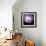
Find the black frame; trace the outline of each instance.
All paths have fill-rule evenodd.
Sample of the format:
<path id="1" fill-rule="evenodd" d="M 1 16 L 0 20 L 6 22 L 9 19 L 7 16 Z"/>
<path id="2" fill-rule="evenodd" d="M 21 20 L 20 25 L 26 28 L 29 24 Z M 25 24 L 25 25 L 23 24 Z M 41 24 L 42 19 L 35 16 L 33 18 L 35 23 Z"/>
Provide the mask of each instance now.
<path id="1" fill-rule="evenodd" d="M 21 12 L 21 27 L 26 28 L 24 27 L 28 28 L 26 27 L 31 27 L 32 28 L 37 27 L 37 13 L 35 12 Z M 34 17 L 34 25 L 25 25 L 23 24 L 24 18 L 23 16 L 26 16 L 23 14 L 28 14 L 29 15 L 30 13 L 30 17 L 32 14 Z"/>

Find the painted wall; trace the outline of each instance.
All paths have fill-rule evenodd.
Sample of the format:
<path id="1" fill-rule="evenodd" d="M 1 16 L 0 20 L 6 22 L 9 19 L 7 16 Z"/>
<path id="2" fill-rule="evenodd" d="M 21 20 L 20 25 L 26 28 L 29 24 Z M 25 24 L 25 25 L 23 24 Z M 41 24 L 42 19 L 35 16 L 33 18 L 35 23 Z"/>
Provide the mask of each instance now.
<path id="1" fill-rule="evenodd" d="M 42 46 L 46 46 L 46 0 L 42 0 L 41 3 L 41 10 L 40 21 L 40 28 L 41 34 Z"/>
<path id="2" fill-rule="evenodd" d="M 17 0 L 0 0 L 0 27 L 6 27 L 10 29 L 12 29 L 12 14 L 13 16 L 12 11 L 12 7 L 16 1 Z"/>
<path id="3" fill-rule="evenodd" d="M 6 38 L 4 37 L 9 35 L 10 37 L 10 33 L 7 29 L 6 33 L 4 30 L 4 27 L 9 29 L 10 31 L 12 28 L 12 22 L 13 24 L 12 18 L 12 14 L 13 16 L 12 11 L 12 7 L 16 1 L 17 0 L 0 0 L 0 31 L 1 35 L 0 33 L 0 38 Z M 8 36 L 7 38 L 9 38 Z M 2 28 L 1 29 L 1 27 L 2 27 Z M 2 32 L 2 33 L 1 34 L 1 32 Z"/>
<path id="4" fill-rule="evenodd" d="M 41 3 L 40 0 L 26 0 L 24 1 L 24 0 L 23 1 L 21 0 L 18 1 L 17 3 L 16 0 L 0 0 L 0 28 L 1 26 L 6 27 L 11 29 L 12 28 L 12 8 L 13 8 L 13 12 L 15 16 L 15 29 L 19 30 L 19 32 L 22 32 L 23 33 L 23 36 L 25 38 L 27 37 L 28 39 L 33 39 L 35 42 L 37 46 L 40 46 L 41 43 L 42 43 L 42 46 L 46 46 L 46 36 L 45 35 L 46 35 L 46 0 L 41 0 Z M 36 11 L 37 12 L 37 28 L 21 28 L 21 13 L 22 11 Z M 14 3 L 16 4 L 14 5 Z M 40 5 L 40 3 L 42 4 Z M 41 34 L 41 37 L 40 37 Z M 22 2 L 21 1 L 22 1 Z M 15 2 L 16 2 L 16 3 Z M 21 3 L 20 2 L 21 2 Z M 23 3 L 24 2 L 24 3 Z M 14 6 L 13 5 L 14 5 Z M 12 7 L 13 6 L 13 7 Z M 41 11 L 41 12 L 40 11 Z M 41 15 L 40 15 L 41 14 Z M 40 41 L 40 42 L 39 42 Z"/>
<path id="5" fill-rule="evenodd" d="M 15 22 L 14 21 L 15 27 L 15 29 L 19 30 L 18 31 L 23 33 L 23 36 L 26 40 L 26 38 L 29 39 L 34 40 L 34 41 L 36 45 L 37 46 L 41 46 L 41 36 L 40 32 L 41 34 L 40 27 L 40 20 L 39 22 L 40 18 L 41 6 L 41 1 L 39 0 L 23 0 L 22 2 L 18 4 L 19 3 L 16 3 L 13 7 L 14 18 Z M 21 25 L 21 12 L 37 12 L 37 27 L 35 28 L 22 28 Z M 18 1 L 19 2 L 22 0 Z M 18 5 L 18 8 L 17 6 Z"/>
<path id="6" fill-rule="evenodd" d="M 14 24 L 15 24 L 15 30 L 17 29 L 18 30 L 18 32 L 22 32 L 23 33 L 23 36 L 25 40 L 27 38 L 28 39 L 34 40 L 35 43 L 36 44 L 36 46 L 46 46 L 45 42 L 46 43 L 46 36 L 45 35 L 46 35 L 46 31 L 45 30 L 46 30 L 45 26 L 46 27 L 46 24 L 45 23 L 46 23 L 45 18 L 46 17 L 46 14 L 44 14 L 45 13 L 45 8 L 46 6 L 45 6 L 45 0 L 24 0 L 22 1 L 22 0 L 18 0 L 19 1 L 14 4 L 14 6 L 13 6 L 13 14 L 14 14 Z M 21 12 L 37 12 L 37 27 L 36 28 L 23 28 L 21 27 Z M 20 2 L 18 3 L 18 2 Z M 43 38 L 43 37 L 45 37 Z M 44 16 L 45 15 L 45 16 Z M 44 39 L 44 40 L 43 40 Z"/>

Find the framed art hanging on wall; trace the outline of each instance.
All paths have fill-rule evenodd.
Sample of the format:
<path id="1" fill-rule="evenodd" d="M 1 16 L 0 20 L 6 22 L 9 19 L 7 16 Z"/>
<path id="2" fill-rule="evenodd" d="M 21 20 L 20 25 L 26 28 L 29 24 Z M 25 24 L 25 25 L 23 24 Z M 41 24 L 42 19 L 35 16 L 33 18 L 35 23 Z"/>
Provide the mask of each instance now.
<path id="1" fill-rule="evenodd" d="M 35 12 L 21 12 L 21 27 L 33 27 L 33 28 L 37 26 L 37 13 Z"/>

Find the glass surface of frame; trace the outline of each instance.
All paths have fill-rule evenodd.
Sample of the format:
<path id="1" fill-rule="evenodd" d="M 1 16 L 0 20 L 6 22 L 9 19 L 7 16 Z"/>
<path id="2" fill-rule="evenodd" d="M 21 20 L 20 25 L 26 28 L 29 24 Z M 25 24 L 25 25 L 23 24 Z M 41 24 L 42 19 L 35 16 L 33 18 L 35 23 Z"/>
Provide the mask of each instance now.
<path id="1" fill-rule="evenodd" d="M 37 25 L 37 17 L 35 16 L 37 16 L 36 12 L 21 12 L 21 27 L 36 27 Z"/>

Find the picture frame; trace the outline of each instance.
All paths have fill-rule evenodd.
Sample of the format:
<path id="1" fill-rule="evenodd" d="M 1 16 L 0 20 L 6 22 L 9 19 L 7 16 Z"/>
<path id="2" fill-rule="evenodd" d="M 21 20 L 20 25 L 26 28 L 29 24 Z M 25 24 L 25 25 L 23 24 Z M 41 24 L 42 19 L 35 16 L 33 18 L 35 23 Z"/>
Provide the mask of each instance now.
<path id="1" fill-rule="evenodd" d="M 25 27 L 23 28 L 27 27 L 31 27 L 32 28 L 37 27 L 37 13 L 35 12 L 21 12 L 21 27 Z"/>

